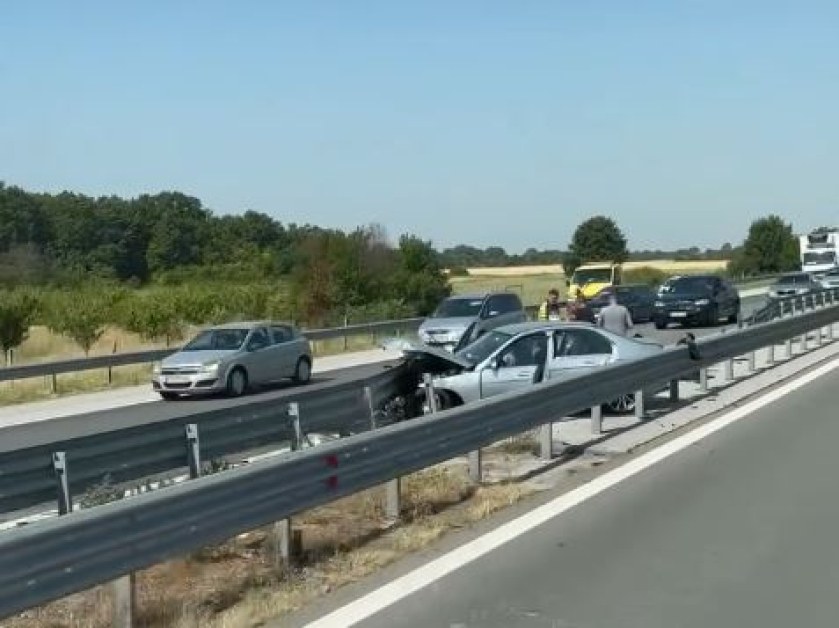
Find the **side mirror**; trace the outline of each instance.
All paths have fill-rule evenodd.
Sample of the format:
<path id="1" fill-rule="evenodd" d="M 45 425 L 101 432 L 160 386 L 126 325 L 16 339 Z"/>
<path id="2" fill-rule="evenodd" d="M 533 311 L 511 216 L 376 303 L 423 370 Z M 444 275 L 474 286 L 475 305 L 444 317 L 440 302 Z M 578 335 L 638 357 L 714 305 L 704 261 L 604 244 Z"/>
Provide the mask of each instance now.
<path id="1" fill-rule="evenodd" d="M 494 358 L 488 363 L 488 367 L 490 370 L 497 371 L 499 368 L 499 363 L 497 359 L 498 358 Z"/>
<path id="2" fill-rule="evenodd" d="M 492 318 L 497 316 L 501 313 L 499 311 L 495 310 L 491 310 L 488 315 L 489 318 Z"/>

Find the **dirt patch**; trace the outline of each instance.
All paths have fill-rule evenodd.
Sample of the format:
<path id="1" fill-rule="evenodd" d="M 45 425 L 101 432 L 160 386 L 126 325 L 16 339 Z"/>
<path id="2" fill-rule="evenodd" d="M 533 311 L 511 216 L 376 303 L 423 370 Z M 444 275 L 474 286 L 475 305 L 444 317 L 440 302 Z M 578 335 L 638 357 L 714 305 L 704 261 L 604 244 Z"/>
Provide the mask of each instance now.
<path id="1" fill-rule="evenodd" d="M 277 561 L 274 526 L 243 534 L 220 545 L 205 548 L 185 558 L 170 561 L 136 573 L 138 625 L 145 627 L 226 627 L 253 626 L 299 609 L 327 592 L 363 578 L 404 555 L 427 546 L 447 532 L 470 525 L 507 506 L 512 505 L 535 489 L 510 482 L 475 488 L 468 479 L 464 465 L 446 464 L 402 478 L 401 524 L 394 527 L 385 518 L 384 488 L 372 489 L 307 512 L 294 520 L 294 529 L 302 532 L 302 551 L 291 574 L 286 573 Z M 98 628 L 112 625 L 112 594 L 110 586 L 101 586 L 26 612 L 1 624 L 8 628 Z"/>

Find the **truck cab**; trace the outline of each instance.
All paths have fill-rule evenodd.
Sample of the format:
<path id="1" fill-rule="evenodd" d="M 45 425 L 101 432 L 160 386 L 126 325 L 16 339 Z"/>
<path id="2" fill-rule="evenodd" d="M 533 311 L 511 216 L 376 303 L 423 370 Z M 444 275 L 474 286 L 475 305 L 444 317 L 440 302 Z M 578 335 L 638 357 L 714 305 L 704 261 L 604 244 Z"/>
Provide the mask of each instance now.
<path id="1" fill-rule="evenodd" d="M 605 288 L 612 286 L 620 285 L 622 281 L 622 265 L 606 262 L 594 262 L 581 265 L 575 270 L 570 279 L 565 282 L 568 289 L 568 301 L 576 298 L 578 293 L 582 293 L 583 297 L 587 300 L 592 298 Z"/>
<path id="2" fill-rule="evenodd" d="M 801 270 L 821 279 L 826 273 L 839 266 L 839 259 L 837 259 L 837 252 L 839 241 L 839 232 L 835 231 L 819 230 L 799 237 L 801 261 Z"/>

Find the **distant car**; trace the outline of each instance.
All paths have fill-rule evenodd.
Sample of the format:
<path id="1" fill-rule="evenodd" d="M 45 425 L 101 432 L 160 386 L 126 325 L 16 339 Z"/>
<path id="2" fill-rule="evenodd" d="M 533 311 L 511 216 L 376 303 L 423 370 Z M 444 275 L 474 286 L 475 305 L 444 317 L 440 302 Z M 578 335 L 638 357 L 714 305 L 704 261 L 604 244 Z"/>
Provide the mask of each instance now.
<path id="1" fill-rule="evenodd" d="M 527 321 L 527 315 L 521 300 L 514 292 L 492 292 L 490 293 L 466 294 L 448 297 L 441 302 L 435 312 L 420 325 L 418 332 L 420 340 L 426 345 L 439 347 L 452 351 L 476 339 L 488 331 L 503 325 Z"/>
<path id="2" fill-rule="evenodd" d="M 716 275 L 685 275 L 668 279 L 660 288 L 655 300 L 653 318 L 656 328 L 664 329 L 673 321 L 684 325 L 693 324 L 713 326 L 722 321 L 736 324 L 740 310 L 740 296 L 736 288 L 728 281 Z"/>
<path id="3" fill-rule="evenodd" d="M 625 284 L 620 286 L 614 286 L 603 289 L 593 298 L 588 302 L 596 318 L 601 310 L 608 305 L 610 295 L 615 294 L 619 304 L 625 306 L 629 311 L 634 323 L 651 321 L 653 317 L 656 292 L 649 286 L 645 284 Z"/>
<path id="4" fill-rule="evenodd" d="M 202 331 L 181 349 L 154 367 L 152 379 L 153 388 L 167 401 L 185 395 L 203 395 L 223 392 L 230 396 L 240 396 L 250 388 L 287 379 L 303 384 L 310 381 L 313 361 L 310 343 L 294 325 L 281 322 L 262 321 L 224 324 Z"/>
<path id="5" fill-rule="evenodd" d="M 820 281 L 821 286 L 826 289 L 839 288 L 839 268 L 834 268 L 824 274 Z"/>
<path id="6" fill-rule="evenodd" d="M 775 300 L 791 296 L 802 296 L 821 289 L 822 286 L 810 273 L 802 272 L 794 272 L 781 275 L 775 283 L 770 286 L 768 293 L 769 300 Z"/>
<path id="7" fill-rule="evenodd" d="M 547 322 L 529 322 L 500 327 L 487 333 L 473 343 L 453 354 L 435 347 L 415 347 L 402 350 L 407 358 L 424 362 L 419 370 L 431 373 L 438 407 L 444 409 L 524 388 L 548 379 L 555 380 L 591 372 L 606 365 L 628 361 L 660 353 L 663 349 L 662 345 L 650 341 L 619 336 L 587 323 Z M 634 394 L 626 394 L 604 405 L 613 412 L 628 412 L 634 408 Z"/>

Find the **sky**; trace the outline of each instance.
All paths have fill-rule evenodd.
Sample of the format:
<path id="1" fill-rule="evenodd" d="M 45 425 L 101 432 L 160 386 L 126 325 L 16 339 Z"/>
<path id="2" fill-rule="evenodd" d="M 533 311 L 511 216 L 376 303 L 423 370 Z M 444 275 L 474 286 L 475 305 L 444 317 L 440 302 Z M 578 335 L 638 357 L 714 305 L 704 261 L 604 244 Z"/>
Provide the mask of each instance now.
<path id="1" fill-rule="evenodd" d="M 636 0 L 425 0 L 418 2 L 324 0 L 290 1 L 145 0 L 141 2 L 10 0 L 0 8 L 0 180 L 29 190 L 131 196 L 171 189 L 194 195 L 219 214 L 259 209 L 283 221 L 347 228 L 380 222 L 392 237 L 411 231 L 442 247 L 462 243 L 521 251 L 527 248 L 565 248 L 577 223 L 596 213 L 613 217 L 624 231 L 632 249 L 718 246 L 742 241 L 752 219 L 776 212 L 800 231 L 839 220 L 839 3 L 826 1 Z"/>

